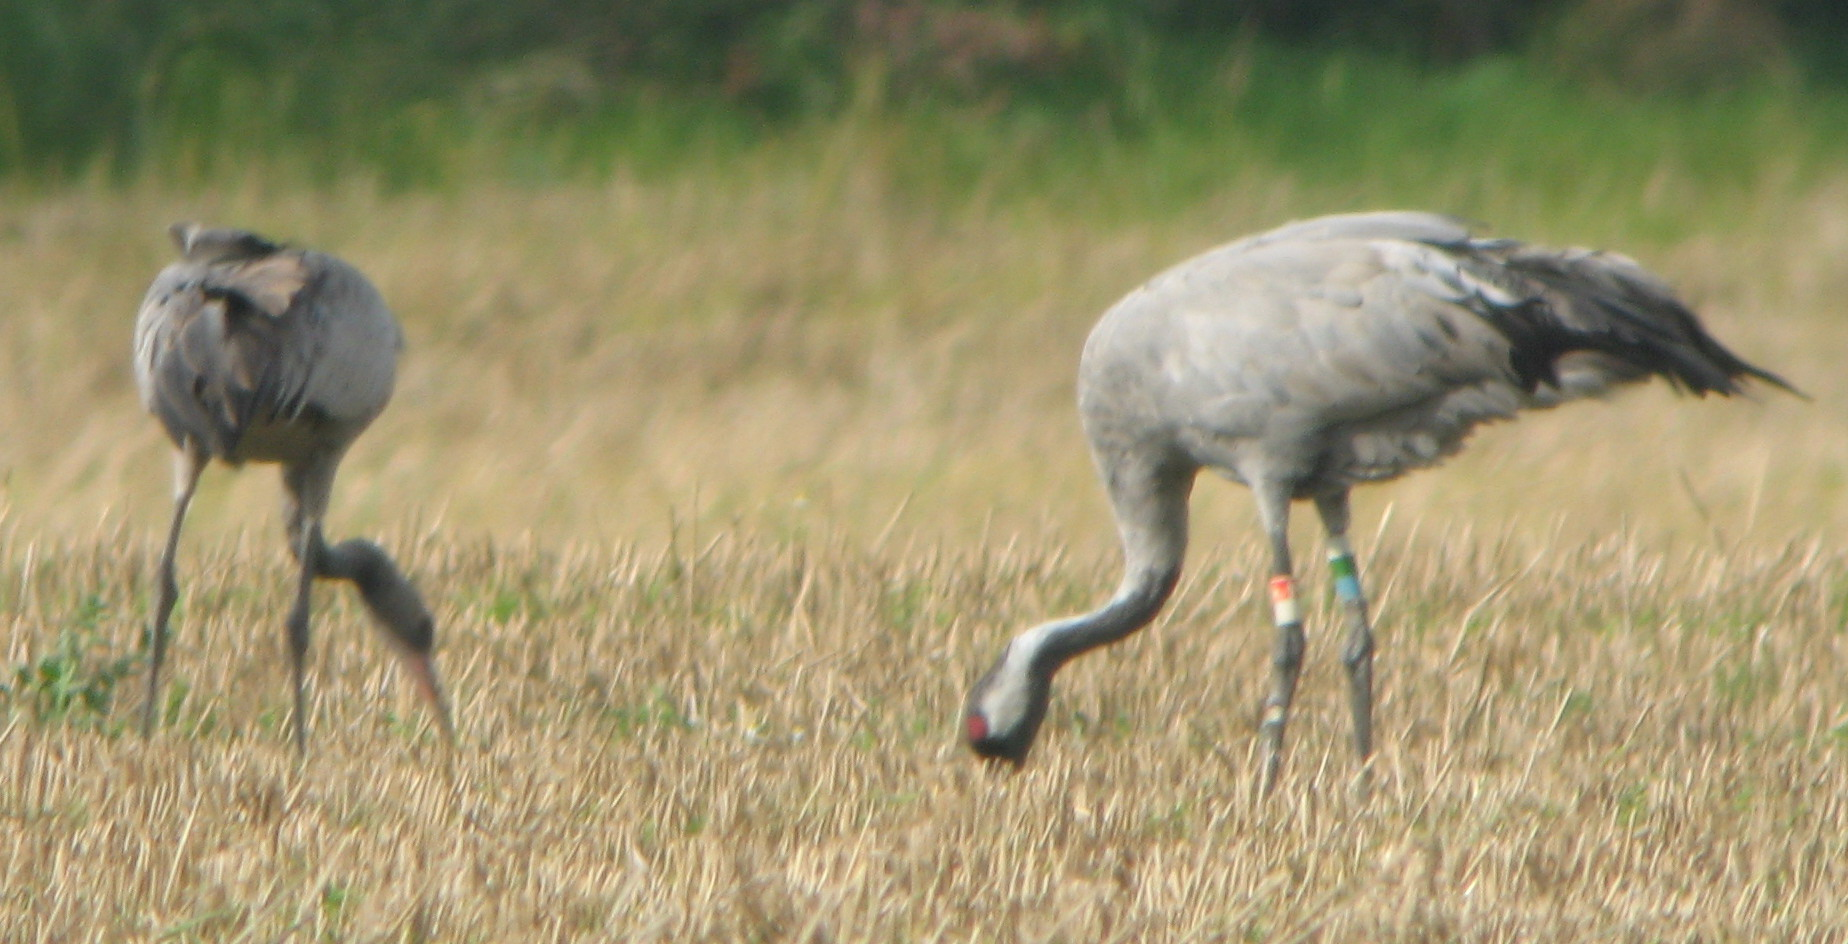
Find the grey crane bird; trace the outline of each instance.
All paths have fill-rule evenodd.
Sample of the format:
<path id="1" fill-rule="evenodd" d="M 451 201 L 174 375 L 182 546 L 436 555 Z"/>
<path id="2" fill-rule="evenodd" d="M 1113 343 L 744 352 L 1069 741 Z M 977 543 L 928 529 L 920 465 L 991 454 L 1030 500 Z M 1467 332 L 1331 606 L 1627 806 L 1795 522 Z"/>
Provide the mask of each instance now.
<path id="1" fill-rule="evenodd" d="M 329 546 L 321 531 L 337 466 L 354 440 L 384 408 L 391 394 L 403 335 L 378 291 L 358 270 L 331 255 L 279 245 L 253 233 L 180 222 L 169 228 L 183 258 L 157 275 L 144 298 L 135 327 L 134 364 L 141 401 L 159 420 L 175 446 L 173 518 L 159 565 L 156 605 L 149 638 L 150 659 L 143 734 L 154 728 L 169 618 L 178 592 L 173 563 L 183 522 L 203 468 L 214 458 L 235 467 L 248 462 L 279 462 L 287 498 L 287 535 L 301 570 L 295 600 L 286 622 L 294 689 L 294 734 L 298 749 L 305 751 L 308 725 L 303 674 L 309 640 L 310 590 L 316 576 L 353 582 L 372 616 L 394 643 L 419 693 L 430 703 L 447 738 L 455 736 L 433 659 L 434 622 L 422 598 L 380 546 L 356 538 Z"/>
<path id="2" fill-rule="evenodd" d="M 1458 450 L 1474 427 L 1658 375 L 1688 393 L 1733 395 L 1749 377 L 1792 391 L 1788 383 L 1726 351 L 1659 279 L 1622 255 L 1577 249 L 1559 251 L 1475 236 L 1464 222 L 1438 215 L 1399 211 L 1333 216 L 1303 221 L 1217 248 L 1167 270 L 1111 307 L 1090 334 L 1080 362 L 1077 403 L 1117 522 L 1126 565 L 1116 595 L 1093 613 L 1040 625 L 1015 636 L 966 700 L 966 737 L 977 754 L 1022 764 L 1047 711 L 1053 675 L 1069 659 L 1132 634 L 1155 617 L 1178 581 L 1186 542 L 1189 496 L 1198 471 L 1208 467 L 1251 488 L 1271 550 L 1271 589 L 1277 638 L 1261 726 L 1263 792 L 1275 787 L 1304 646 L 1286 529 L 1291 500 L 1313 500 L 1328 534 L 1330 563 L 1349 626 L 1342 658 L 1347 668 L 1355 748 L 1363 760 L 1372 752 L 1372 630 L 1347 535 L 1350 488 L 1435 464 Z"/>

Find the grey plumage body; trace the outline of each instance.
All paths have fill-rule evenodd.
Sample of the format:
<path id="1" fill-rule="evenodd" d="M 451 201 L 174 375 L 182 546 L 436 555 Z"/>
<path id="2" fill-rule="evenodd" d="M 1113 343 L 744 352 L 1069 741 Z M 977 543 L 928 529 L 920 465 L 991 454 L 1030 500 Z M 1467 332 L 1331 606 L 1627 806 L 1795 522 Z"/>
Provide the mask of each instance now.
<path id="1" fill-rule="evenodd" d="M 1286 518 L 1292 499 L 1313 500 L 1353 582 L 1347 593 L 1350 631 L 1343 657 L 1349 668 L 1356 746 L 1363 757 L 1371 751 L 1371 630 L 1345 538 L 1350 487 L 1432 465 L 1458 450 L 1475 426 L 1658 375 L 1690 393 L 1734 394 L 1746 377 L 1789 386 L 1723 349 L 1660 280 L 1620 254 L 1531 248 L 1511 240 L 1477 238 L 1460 221 L 1421 212 L 1386 212 L 1328 217 L 1299 222 L 1209 251 L 1163 272 L 1109 309 L 1085 344 L 1079 372 L 1079 410 L 1118 522 L 1127 568 L 1117 596 L 1097 612 L 1036 627 L 1015 638 L 967 701 L 967 735 L 979 754 L 1021 762 L 1044 716 L 1053 672 L 1071 657 L 1134 632 L 1157 614 L 1180 573 L 1190 489 L 1199 469 L 1210 468 L 1252 488 L 1271 545 L 1273 588 L 1282 581 L 1273 687 L 1266 705 L 1264 787 L 1274 784 L 1303 645 L 1295 610 Z"/>
<path id="2" fill-rule="evenodd" d="M 329 546 L 320 531 L 339 461 L 389 401 L 403 336 L 378 290 L 356 269 L 331 255 L 281 246 L 249 232 L 176 223 L 171 231 L 183 259 L 159 272 L 143 300 L 135 330 L 134 365 L 142 404 L 158 418 L 175 447 L 175 512 L 160 565 L 158 596 L 149 642 L 151 654 L 144 731 L 155 723 L 167 624 L 177 592 L 173 561 L 187 508 L 203 468 L 214 458 L 236 467 L 246 462 L 280 463 L 288 502 L 288 538 L 301 569 L 296 600 L 287 621 L 295 696 L 295 733 L 298 746 L 305 748 L 307 725 L 303 672 L 309 629 L 309 589 L 316 576 L 353 581 L 374 618 L 397 646 L 421 694 L 431 703 L 446 734 L 452 731 L 433 660 L 433 621 L 420 596 L 380 547 L 357 538 Z"/>

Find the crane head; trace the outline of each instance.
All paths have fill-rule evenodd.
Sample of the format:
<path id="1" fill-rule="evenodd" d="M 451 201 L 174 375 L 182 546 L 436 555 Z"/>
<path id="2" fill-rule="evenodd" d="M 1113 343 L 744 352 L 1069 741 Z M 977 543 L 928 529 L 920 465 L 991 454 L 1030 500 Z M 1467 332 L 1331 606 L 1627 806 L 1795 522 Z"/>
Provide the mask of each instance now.
<path id="1" fill-rule="evenodd" d="M 990 670 L 976 683 L 967 700 L 964 716 L 964 735 L 972 750 L 984 759 L 1007 762 L 1017 768 L 1023 765 L 1046 713 L 1050 697 L 1051 670 L 1032 657 L 1029 646 L 1016 639 Z"/>

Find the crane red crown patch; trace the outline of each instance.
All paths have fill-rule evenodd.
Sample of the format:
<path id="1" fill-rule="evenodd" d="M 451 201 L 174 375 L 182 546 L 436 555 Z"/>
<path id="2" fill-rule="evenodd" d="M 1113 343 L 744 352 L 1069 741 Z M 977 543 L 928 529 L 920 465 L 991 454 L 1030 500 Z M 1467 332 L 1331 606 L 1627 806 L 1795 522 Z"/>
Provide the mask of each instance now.
<path id="1" fill-rule="evenodd" d="M 986 739 L 989 732 L 988 723 L 978 714 L 969 714 L 966 719 L 966 731 L 968 739 L 972 742 L 978 742 Z"/>

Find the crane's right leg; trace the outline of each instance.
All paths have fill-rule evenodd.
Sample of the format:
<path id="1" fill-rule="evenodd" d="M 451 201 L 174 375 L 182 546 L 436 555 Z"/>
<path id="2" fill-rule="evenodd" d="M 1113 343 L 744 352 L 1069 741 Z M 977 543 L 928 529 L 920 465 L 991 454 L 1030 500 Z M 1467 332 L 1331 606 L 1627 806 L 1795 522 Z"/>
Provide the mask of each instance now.
<path id="1" fill-rule="evenodd" d="M 339 455 L 315 460 L 285 467 L 283 477 L 289 500 L 288 515 L 288 539 L 300 569 L 296 598 L 286 622 L 290 653 L 294 701 L 294 732 L 298 753 L 305 756 L 308 722 L 304 674 L 310 639 L 310 614 L 312 585 L 318 570 L 318 559 L 324 544 L 320 529 Z"/>
<path id="2" fill-rule="evenodd" d="M 1336 594 L 1349 615 L 1349 634 L 1341 656 L 1349 675 L 1350 700 L 1354 724 L 1354 744 L 1359 757 L 1364 763 L 1371 754 L 1373 701 L 1373 661 L 1374 643 L 1368 612 L 1368 604 L 1360 583 L 1357 565 L 1346 536 L 1350 520 L 1348 492 L 1342 492 L 1317 497 L 1316 502 L 1328 535 L 1330 568 L 1333 573 Z"/>
<path id="3" fill-rule="evenodd" d="M 1260 786 L 1263 795 L 1269 795 L 1274 788 L 1280 772 L 1288 715 L 1304 656 L 1305 642 L 1301 616 L 1296 599 L 1288 537 L 1288 518 L 1291 496 L 1288 487 L 1274 482 L 1260 481 L 1252 485 L 1263 527 L 1270 542 L 1273 562 L 1269 584 L 1276 632 L 1271 691 L 1264 704 L 1260 732 L 1264 755 Z"/>
<path id="4" fill-rule="evenodd" d="M 176 451 L 174 458 L 174 513 L 161 558 L 157 579 L 157 599 L 147 644 L 150 655 L 147 693 L 144 708 L 142 729 L 144 737 L 151 736 L 158 711 L 157 704 L 169 617 L 177 598 L 178 589 L 175 574 L 175 559 L 182 526 L 199 478 L 209 458 L 195 445 L 187 442 Z"/>

